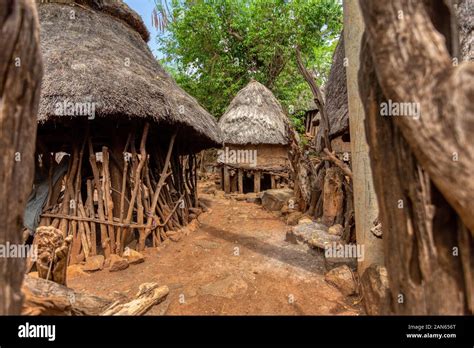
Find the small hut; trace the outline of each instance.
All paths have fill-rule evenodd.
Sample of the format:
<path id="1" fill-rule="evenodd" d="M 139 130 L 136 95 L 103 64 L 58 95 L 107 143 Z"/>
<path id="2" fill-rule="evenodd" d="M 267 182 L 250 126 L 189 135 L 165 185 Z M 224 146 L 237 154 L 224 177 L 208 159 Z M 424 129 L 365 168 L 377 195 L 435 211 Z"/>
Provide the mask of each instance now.
<path id="1" fill-rule="evenodd" d="M 320 124 L 320 115 L 319 110 L 316 104 L 312 98 L 308 103 L 309 105 L 305 108 L 304 115 L 305 134 L 309 139 L 313 139 L 316 135 L 318 131 Z"/>
<path id="2" fill-rule="evenodd" d="M 226 193 L 235 192 L 244 193 L 261 191 L 282 186 L 288 181 L 289 163 L 288 151 L 289 147 L 289 124 L 288 119 L 280 104 L 271 91 L 259 82 L 252 80 L 246 87 L 239 91 L 219 121 L 219 126 L 221 130 L 225 149 L 219 151 L 218 161 L 222 164 L 221 177 L 222 188 Z"/>
<path id="3" fill-rule="evenodd" d="M 337 153 L 350 153 L 350 138 L 349 129 L 348 106 L 348 101 L 346 75 L 344 63 L 344 56 L 345 58 L 343 32 L 340 39 L 333 56 L 332 64 L 328 80 L 325 86 L 325 107 L 326 113 L 329 119 L 330 128 L 329 135 L 331 142 L 332 149 Z M 323 130 L 319 127 L 315 139 L 316 147 L 318 151 L 322 151 L 322 144 Z"/>
<path id="4" fill-rule="evenodd" d="M 69 263 L 76 263 L 95 255 L 102 254 L 107 259 L 112 254 L 122 254 L 126 245 L 142 250 L 146 245 L 155 246 L 189 223 L 198 213 L 197 183 L 195 154 L 200 150 L 220 145 L 220 134 L 215 119 L 192 97 L 182 90 L 157 62 L 147 45 L 149 34 L 140 17 L 120 0 L 92 1 L 61 1 L 49 0 L 47 4 L 37 0 L 41 29 L 41 45 L 45 68 L 40 105 L 37 141 L 37 172 L 34 189 L 25 214 L 26 227 L 34 233 L 37 226 L 51 226 L 62 231 L 64 237 L 72 236 Z"/>

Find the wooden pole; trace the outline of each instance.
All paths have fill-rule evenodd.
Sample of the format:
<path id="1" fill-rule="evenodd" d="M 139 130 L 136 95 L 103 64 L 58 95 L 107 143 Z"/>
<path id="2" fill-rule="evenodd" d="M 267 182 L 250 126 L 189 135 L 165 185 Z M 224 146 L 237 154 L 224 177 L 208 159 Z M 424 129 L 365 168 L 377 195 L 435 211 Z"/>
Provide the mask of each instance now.
<path id="1" fill-rule="evenodd" d="M 224 192 L 226 193 L 230 193 L 230 179 L 229 170 L 227 166 L 227 165 L 224 164 L 224 170 L 223 168 L 224 174 Z"/>
<path id="2" fill-rule="evenodd" d="M 260 191 L 261 176 L 261 172 L 259 171 L 255 171 L 254 174 L 254 191 L 255 193 L 259 193 Z"/>
<path id="3" fill-rule="evenodd" d="M 243 177 L 244 173 L 243 174 L 243 169 L 239 168 L 238 171 L 238 185 L 239 193 L 242 194 L 244 193 L 243 181 Z"/>

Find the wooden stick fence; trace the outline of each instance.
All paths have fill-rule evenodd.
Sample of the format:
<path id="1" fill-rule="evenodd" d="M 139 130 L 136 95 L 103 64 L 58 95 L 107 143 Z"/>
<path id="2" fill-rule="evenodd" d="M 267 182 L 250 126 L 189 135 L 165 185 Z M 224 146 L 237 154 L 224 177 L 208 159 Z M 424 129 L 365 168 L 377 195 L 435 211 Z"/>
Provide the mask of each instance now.
<path id="1" fill-rule="evenodd" d="M 126 246 L 136 239 L 138 250 L 143 250 L 147 244 L 157 246 L 167 237 L 166 232 L 179 230 L 189 222 L 189 208 L 198 207 L 197 186 L 197 163 L 195 154 L 178 155 L 175 144 L 177 133 L 171 134 L 166 152 L 153 138 L 149 137 L 150 125 L 147 123 L 142 126 L 131 129 L 125 142 L 117 138 L 110 147 L 94 142 L 96 138 L 88 131 L 84 132 L 83 139 L 72 144 L 67 173 L 54 186 L 52 182 L 54 168 L 58 165 L 52 156 L 50 157 L 49 180 L 50 191 L 48 197 L 46 207 L 41 216 L 40 225 L 51 225 L 60 229 L 65 236 L 72 235 L 73 239 L 69 263 L 78 263 L 93 255 L 102 254 L 107 258 L 112 254 L 122 254 Z M 136 131 L 141 131 L 140 138 L 136 137 Z M 140 139 L 138 151 L 135 144 Z"/>

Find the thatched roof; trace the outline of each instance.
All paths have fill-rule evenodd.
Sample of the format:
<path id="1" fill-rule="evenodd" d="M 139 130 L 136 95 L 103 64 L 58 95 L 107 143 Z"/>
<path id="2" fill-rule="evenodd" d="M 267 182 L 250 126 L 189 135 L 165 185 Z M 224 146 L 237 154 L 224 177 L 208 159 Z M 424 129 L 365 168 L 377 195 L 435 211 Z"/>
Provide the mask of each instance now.
<path id="1" fill-rule="evenodd" d="M 289 122 L 279 102 L 270 90 L 260 83 L 256 81 L 252 80 L 247 86 L 240 90 L 230 104 L 228 108 L 219 121 L 219 126 L 221 130 L 224 143 L 229 144 L 278 144 L 285 145 L 289 143 Z"/>
<path id="2" fill-rule="evenodd" d="M 157 61 L 146 44 L 149 35 L 140 17 L 120 0 L 102 0 L 102 5 L 97 7 L 98 0 L 76 0 L 79 4 L 61 4 L 56 0 L 48 0 L 53 3 L 38 4 L 38 9 L 41 27 L 41 44 L 45 68 L 39 114 L 40 123 L 55 120 L 63 120 L 72 116 L 58 115 L 57 104 L 67 102 L 76 103 L 93 102 L 95 106 L 95 115 L 99 118 L 130 119 L 144 119 L 182 128 L 194 136 L 193 140 L 213 145 L 220 143 L 220 134 L 215 119 L 192 97 L 182 90 Z"/>
<path id="3" fill-rule="evenodd" d="M 329 137 L 332 139 L 341 135 L 349 131 L 348 107 L 346 73 L 344 65 L 345 50 L 344 47 L 344 37 L 342 32 L 333 56 L 332 63 L 328 80 L 325 86 L 326 95 L 325 96 L 325 109 L 329 119 L 330 127 Z M 321 128 L 315 138 L 316 144 L 320 144 L 321 137 L 323 136 Z"/>

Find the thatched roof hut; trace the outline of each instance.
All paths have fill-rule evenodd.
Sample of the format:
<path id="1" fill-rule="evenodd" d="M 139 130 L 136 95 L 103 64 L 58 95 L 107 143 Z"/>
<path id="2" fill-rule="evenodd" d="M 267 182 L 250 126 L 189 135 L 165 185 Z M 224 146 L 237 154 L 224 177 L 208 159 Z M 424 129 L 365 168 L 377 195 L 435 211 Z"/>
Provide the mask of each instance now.
<path id="1" fill-rule="evenodd" d="M 188 141 L 193 138 L 193 147 L 203 148 L 217 145 L 220 141 L 219 130 L 213 117 L 192 97 L 180 88 L 156 60 L 147 45 L 149 34 L 140 17 L 120 0 L 103 0 L 100 9 L 93 0 L 77 0 L 67 4 L 59 3 L 65 1 L 49 0 L 49 3 L 39 4 L 39 14 L 41 25 L 41 43 L 44 59 L 45 69 L 39 115 L 40 123 L 55 122 L 70 116 L 59 116 L 56 110 L 57 103 L 62 103 L 66 100 L 73 103 L 95 102 L 95 117 L 121 120 L 140 119 L 154 121 L 164 126 L 181 127 L 178 137 Z"/>
<path id="2" fill-rule="evenodd" d="M 281 105 L 271 91 L 259 82 L 252 80 L 247 86 L 240 90 L 230 104 L 228 108 L 219 121 L 219 126 L 221 130 L 224 144 L 272 144 L 287 145 L 289 142 L 289 121 L 283 110 Z"/>
<path id="3" fill-rule="evenodd" d="M 325 86 L 325 103 L 326 113 L 329 119 L 330 129 L 329 136 L 331 140 L 341 136 L 349 134 L 348 103 L 347 96 L 347 90 L 346 73 L 344 65 L 345 50 L 344 45 L 343 33 L 341 33 L 340 39 L 335 50 L 332 61 L 332 64 L 328 80 Z M 317 146 L 321 144 L 322 132 L 320 128 L 315 139 Z"/>
<path id="4" fill-rule="evenodd" d="M 223 141 L 225 145 L 225 152 L 219 162 L 223 164 L 221 175 L 221 181 L 222 187 L 226 193 L 233 192 L 259 192 L 267 189 L 279 187 L 286 184 L 288 178 L 289 162 L 288 152 L 290 139 L 289 134 L 290 128 L 289 121 L 280 104 L 271 91 L 259 82 L 252 80 L 248 85 L 238 92 L 226 111 L 219 121 Z M 238 153 L 247 155 L 242 158 Z"/>
<path id="5" fill-rule="evenodd" d="M 58 235 L 72 236 L 69 258 L 70 263 L 82 262 L 91 256 L 102 254 L 107 258 L 114 254 L 122 254 L 126 246 L 136 241 L 138 249 L 142 250 L 147 246 L 157 246 L 170 236 L 166 232 L 178 231 L 196 217 L 190 210 L 199 206 L 197 187 L 197 151 L 220 144 L 220 133 L 216 121 L 196 100 L 181 89 L 159 64 L 147 46 L 149 34 L 139 16 L 120 0 L 49 0 L 45 3 L 38 1 L 44 69 L 37 141 L 37 176 L 25 213 L 25 226 L 30 232 L 38 231 L 37 226 L 51 226 Z"/>

